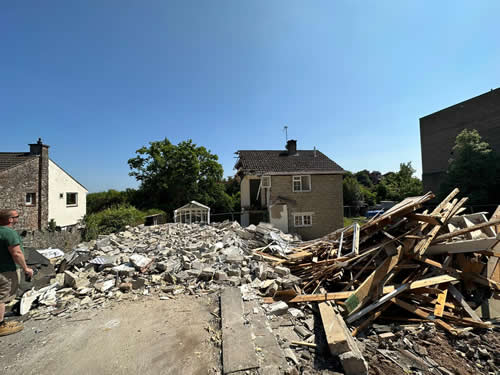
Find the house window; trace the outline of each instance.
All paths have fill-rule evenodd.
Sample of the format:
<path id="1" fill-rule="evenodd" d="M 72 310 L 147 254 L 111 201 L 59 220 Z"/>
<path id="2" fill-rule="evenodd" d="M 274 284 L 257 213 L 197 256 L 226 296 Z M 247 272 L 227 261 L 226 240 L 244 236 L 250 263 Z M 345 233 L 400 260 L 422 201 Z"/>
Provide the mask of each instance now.
<path id="1" fill-rule="evenodd" d="M 293 182 L 292 186 L 293 192 L 310 192 L 311 190 L 311 179 L 309 175 L 304 175 L 306 176 L 293 176 Z"/>
<path id="2" fill-rule="evenodd" d="M 295 213 L 294 215 L 293 213 L 294 219 L 294 226 L 297 227 L 311 227 L 312 225 L 312 213 Z"/>
<path id="3" fill-rule="evenodd" d="M 69 206 L 77 206 L 77 193 L 66 193 L 66 205 Z"/>
<path id="4" fill-rule="evenodd" d="M 25 204 L 28 206 L 32 206 L 36 204 L 36 193 L 27 193 L 26 196 Z"/>

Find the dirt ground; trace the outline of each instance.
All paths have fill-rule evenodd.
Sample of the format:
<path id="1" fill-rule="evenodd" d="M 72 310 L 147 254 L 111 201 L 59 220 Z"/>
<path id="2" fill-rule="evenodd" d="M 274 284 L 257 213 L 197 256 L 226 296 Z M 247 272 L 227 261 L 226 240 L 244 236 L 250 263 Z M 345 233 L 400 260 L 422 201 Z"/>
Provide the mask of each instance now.
<path id="1" fill-rule="evenodd" d="M 0 372 L 5 375 L 14 374 L 180 374 L 219 374 L 221 367 L 217 333 L 219 324 L 217 317 L 219 309 L 216 294 L 201 297 L 183 296 L 177 299 L 163 300 L 152 298 L 134 302 L 116 303 L 110 308 L 98 311 L 81 311 L 74 314 L 69 319 L 59 318 L 38 321 L 31 319 L 25 323 L 25 329 L 20 333 L 0 338 Z"/>

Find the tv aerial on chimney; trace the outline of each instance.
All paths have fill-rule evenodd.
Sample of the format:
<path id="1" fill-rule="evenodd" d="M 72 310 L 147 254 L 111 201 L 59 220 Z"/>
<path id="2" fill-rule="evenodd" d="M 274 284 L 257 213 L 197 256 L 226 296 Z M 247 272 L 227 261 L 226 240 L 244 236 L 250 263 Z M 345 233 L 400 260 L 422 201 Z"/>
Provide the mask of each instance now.
<path id="1" fill-rule="evenodd" d="M 283 130 L 285 131 L 286 141 L 287 143 L 288 141 L 288 135 L 287 134 L 288 126 L 285 125 Z"/>

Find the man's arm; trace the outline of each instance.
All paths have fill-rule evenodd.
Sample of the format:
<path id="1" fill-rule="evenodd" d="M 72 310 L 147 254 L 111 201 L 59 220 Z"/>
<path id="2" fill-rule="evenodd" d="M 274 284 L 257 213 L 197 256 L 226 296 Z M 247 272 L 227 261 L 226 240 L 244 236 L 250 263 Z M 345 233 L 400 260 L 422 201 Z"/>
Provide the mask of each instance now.
<path id="1" fill-rule="evenodd" d="M 24 255 L 21 249 L 20 245 L 12 245 L 14 246 L 9 246 L 8 249 L 15 263 L 22 267 L 25 273 L 31 277 L 33 276 L 33 270 L 27 266 Z"/>

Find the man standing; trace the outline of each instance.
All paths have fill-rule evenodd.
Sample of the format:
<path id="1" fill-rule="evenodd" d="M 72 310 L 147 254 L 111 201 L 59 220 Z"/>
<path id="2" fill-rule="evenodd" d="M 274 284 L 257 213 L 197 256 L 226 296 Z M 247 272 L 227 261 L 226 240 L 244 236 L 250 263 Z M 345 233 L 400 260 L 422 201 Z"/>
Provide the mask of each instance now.
<path id="1" fill-rule="evenodd" d="M 20 274 L 19 269 L 22 268 L 27 276 L 33 277 L 33 270 L 27 266 L 24 255 L 24 251 L 20 237 L 13 227 L 18 221 L 19 215 L 16 210 L 0 210 L 0 337 L 18 332 L 23 329 L 23 325 L 17 322 L 11 322 L 7 323 L 4 321 L 5 307 L 5 303 L 10 301 L 14 296 L 19 285 L 19 280 Z"/>

